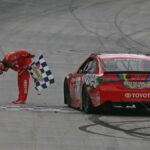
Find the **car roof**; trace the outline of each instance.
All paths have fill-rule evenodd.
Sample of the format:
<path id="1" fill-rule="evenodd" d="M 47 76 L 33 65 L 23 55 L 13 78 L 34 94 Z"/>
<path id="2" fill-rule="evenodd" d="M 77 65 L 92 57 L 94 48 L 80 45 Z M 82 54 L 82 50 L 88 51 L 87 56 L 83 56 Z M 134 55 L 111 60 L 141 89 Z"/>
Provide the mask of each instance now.
<path id="1" fill-rule="evenodd" d="M 115 59 L 119 58 L 117 59 L 121 58 L 124 59 L 122 58 L 128 59 L 126 58 L 131 59 L 150 59 L 150 56 L 149 55 L 139 54 L 131 54 L 123 53 L 119 53 L 117 54 L 98 54 L 98 57 L 102 59 L 112 59 L 117 58 Z"/>

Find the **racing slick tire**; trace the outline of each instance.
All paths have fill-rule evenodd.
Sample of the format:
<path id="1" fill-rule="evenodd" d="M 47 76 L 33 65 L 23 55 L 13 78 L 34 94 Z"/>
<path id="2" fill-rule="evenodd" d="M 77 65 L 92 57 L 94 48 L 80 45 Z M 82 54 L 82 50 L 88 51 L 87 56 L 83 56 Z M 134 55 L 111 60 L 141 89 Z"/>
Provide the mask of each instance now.
<path id="1" fill-rule="evenodd" d="M 112 103 L 108 101 L 108 102 L 105 103 L 101 105 L 98 109 L 101 113 L 111 113 L 113 111 L 113 107 Z"/>
<path id="2" fill-rule="evenodd" d="M 142 110 L 140 111 L 145 110 L 149 107 L 147 105 L 141 102 L 142 103 L 139 103 L 135 104 L 137 110 Z"/>
<path id="3" fill-rule="evenodd" d="M 82 96 L 82 109 L 84 112 L 89 114 L 93 112 L 94 108 L 93 108 L 89 94 L 87 90 L 87 87 L 85 86 L 83 87 Z"/>
<path id="4" fill-rule="evenodd" d="M 69 89 L 67 81 L 67 79 L 65 79 L 64 82 L 64 104 L 67 104 L 70 108 L 71 106 L 71 98 Z"/>

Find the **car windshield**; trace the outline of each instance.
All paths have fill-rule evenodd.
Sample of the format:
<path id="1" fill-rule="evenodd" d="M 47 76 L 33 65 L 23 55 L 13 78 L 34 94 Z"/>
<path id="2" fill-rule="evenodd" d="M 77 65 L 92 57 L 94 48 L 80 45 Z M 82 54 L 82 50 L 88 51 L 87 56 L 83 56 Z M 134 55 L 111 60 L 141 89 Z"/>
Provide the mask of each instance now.
<path id="1" fill-rule="evenodd" d="M 141 71 L 145 72 L 150 71 L 150 60 L 138 59 L 104 59 L 103 61 L 104 69 L 106 72 L 115 71 Z"/>

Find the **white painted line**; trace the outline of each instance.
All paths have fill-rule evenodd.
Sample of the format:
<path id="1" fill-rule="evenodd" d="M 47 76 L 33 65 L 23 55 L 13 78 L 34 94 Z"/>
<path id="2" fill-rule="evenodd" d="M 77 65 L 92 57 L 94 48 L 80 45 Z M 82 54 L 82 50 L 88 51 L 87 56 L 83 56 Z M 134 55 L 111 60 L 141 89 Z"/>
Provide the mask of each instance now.
<path id="1" fill-rule="evenodd" d="M 54 112 L 58 113 L 56 112 L 60 113 L 58 112 L 63 113 L 78 113 L 81 111 L 71 109 L 69 108 L 64 108 L 66 109 L 62 108 L 54 108 L 46 107 L 40 106 L 42 107 L 38 106 L 29 106 L 23 105 L 25 106 L 18 105 L 20 106 L 16 105 L 18 106 L 12 105 L 2 105 L 0 106 L 0 110 L 3 109 L 1 110 L 6 110 L 19 111 L 24 110 L 38 112 Z"/>

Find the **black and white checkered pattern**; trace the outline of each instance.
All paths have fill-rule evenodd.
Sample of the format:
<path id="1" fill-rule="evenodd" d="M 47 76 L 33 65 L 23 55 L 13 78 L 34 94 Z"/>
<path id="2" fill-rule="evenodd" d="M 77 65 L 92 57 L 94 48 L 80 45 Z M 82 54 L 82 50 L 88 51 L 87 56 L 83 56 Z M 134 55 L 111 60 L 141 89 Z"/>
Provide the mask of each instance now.
<path id="1" fill-rule="evenodd" d="M 35 84 L 35 89 L 38 91 L 40 91 L 44 89 L 49 87 L 49 86 L 55 82 L 54 79 L 53 75 L 46 62 L 43 56 L 44 55 L 40 55 L 38 59 L 36 60 L 30 65 L 29 70 L 31 75 L 34 80 Z"/>

